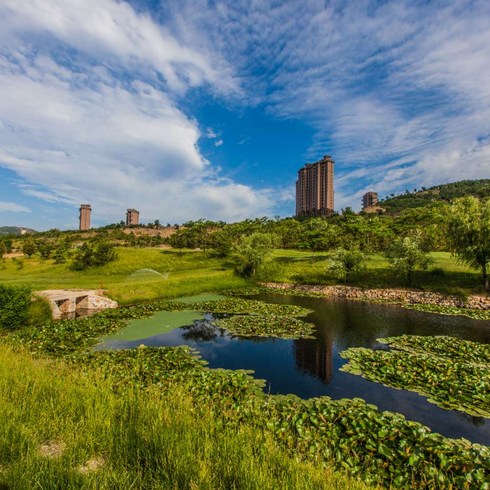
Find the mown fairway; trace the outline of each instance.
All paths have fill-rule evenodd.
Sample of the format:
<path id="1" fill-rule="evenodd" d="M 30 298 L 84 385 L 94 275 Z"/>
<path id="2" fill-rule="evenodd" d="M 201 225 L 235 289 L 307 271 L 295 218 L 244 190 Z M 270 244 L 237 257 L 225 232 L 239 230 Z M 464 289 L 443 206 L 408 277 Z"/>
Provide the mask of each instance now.
<path id="1" fill-rule="evenodd" d="M 273 255 L 273 261 L 262 276 L 263 279 L 278 282 L 286 282 L 310 284 L 343 284 L 327 272 L 329 254 L 324 252 L 315 253 L 310 251 L 276 250 Z M 480 273 L 460 263 L 449 252 L 432 252 L 433 264 L 425 271 L 417 270 L 414 274 L 414 287 L 426 290 L 438 291 L 451 294 L 467 294 L 480 290 Z M 384 256 L 377 254 L 366 255 L 365 270 L 352 277 L 348 285 L 366 287 L 407 287 L 406 279 L 397 275 L 390 267 L 388 260 Z"/>
<path id="2" fill-rule="evenodd" d="M 54 264 L 52 260 L 41 260 L 38 256 L 20 258 L 16 262 L 7 257 L 0 266 L 0 282 L 7 284 L 30 285 L 34 290 L 51 289 L 84 288 L 107 289 L 108 295 L 123 305 L 156 298 L 169 298 L 246 286 L 246 281 L 234 275 L 230 263 L 225 259 L 214 258 L 203 252 L 132 248 L 119 248 L 117 260 L 99 268 L 92 268 L 82 272 L 71 271 L 66 264 Z M 256 280 L 313 284 L 336 284 L 343 283 L 327 272 L 328 253 L 290 250 L 275 250 Z M 447 252 L 432 252 L 434 262 L 428 270 L 414 272 L 414 287 L 453 294 L 468 294 L 480 290 L 480 273 L 461 264 Z M 396 275 L 390 268 L 387 259 L 380 255 L 373 254 L 366 257 L 365 270 L 352 277 L 350 284 L 354 286 L 373 287 L 407 287 L 405 278 Z"/>
<path id="3" fill-rule="evenodd" d="M 19 269 L 18 263 L 9 258 L 0 265 L 0 281 L 6 284 L 30 285 L 34 290 L 79 288 L 86 289 L 106 289 L 109 296 L 122 304 L 127 304 L 158 297 L 165 298 L 190 295 L 208 291 L 217 291 L 246 285 L 246 281 L 234 276 L 230 268 L 225 267 L 222 260 L 211 258 L 201 252 L 188 251 L 183 253 L 171 250 L 131 248 L 119 248 L 117 260 L 99 268 L 94 268 L 81 272 L 70 271 L 66 264 L 54 264 L 52 260 L 42 260 L 37 256 L 21 258 L 22 268 Z"/>

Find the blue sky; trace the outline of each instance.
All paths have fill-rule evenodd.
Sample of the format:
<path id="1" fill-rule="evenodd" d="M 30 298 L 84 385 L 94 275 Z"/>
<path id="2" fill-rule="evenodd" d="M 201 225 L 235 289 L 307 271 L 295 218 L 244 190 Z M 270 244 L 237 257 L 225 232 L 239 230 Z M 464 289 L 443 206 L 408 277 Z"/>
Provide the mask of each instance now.
<path id="1" fill-rule="evenodd" d="M 490 1 L 428 1 L 210 0 L 130 0 L 0 0 L 0 225 L 28 226 L 36 229 L 77 228 L 79 203 L 91 203 L 93 226 L 124 220 L 126 208 L 140 209 L 142 221 L 181 222 L 202 217 L 230 221 L 259 216 L 291 216 L 294 212 L 294 185 L 298 168 L 329 153 L 335 160 L 335 207 L 359 209 L 362 193 L 373 189 L 382 195 L 469 178 L 490 178 Z"/>

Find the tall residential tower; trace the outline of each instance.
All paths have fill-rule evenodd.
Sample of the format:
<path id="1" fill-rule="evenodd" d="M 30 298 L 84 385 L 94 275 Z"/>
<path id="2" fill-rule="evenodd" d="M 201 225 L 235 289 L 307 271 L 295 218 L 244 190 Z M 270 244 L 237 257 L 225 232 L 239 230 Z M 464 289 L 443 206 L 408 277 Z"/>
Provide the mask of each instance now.
<path id="1" fill-rule="evenodd" d="M 89 204 L 82 204 L 80 205 L 79 224 L 79 230 L 86 230 L 90 229 L 90 225 L 91 207 Z"/>
<path id="2" fill-rule="evenodd" d="M 334 161 L 330 156 L 326 155 L 318 162 L 306 165 L 298 171 L 298 179 L 296 183 L 296 216 L 327 216 L 333 213 L 334 209 L 334 192 L 333 183 Z"/>

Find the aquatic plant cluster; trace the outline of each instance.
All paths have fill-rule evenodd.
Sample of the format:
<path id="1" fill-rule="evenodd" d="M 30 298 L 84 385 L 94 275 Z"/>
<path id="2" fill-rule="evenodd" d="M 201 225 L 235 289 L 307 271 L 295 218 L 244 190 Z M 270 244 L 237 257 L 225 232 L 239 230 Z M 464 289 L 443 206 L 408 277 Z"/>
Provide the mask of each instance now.
<path id="1" fill-rule="evenodd" d="M 189 310 L 216 313 L 243 314 L 254 314 L 261 315 L 274 314 L 281 315 L 304 316 L 312 312 L 311 310 L 293 305 L 280 305 L 267 303 L 248 299 L 234 298 L 228 298 L 224 299 L 207 301 L 200 301 L 192 303 L 185 302 L 181 302 L 177 300 L 159 300 L 132 306 L 128 306 L 116 309 L 103 311 L 101 315 L 112 318 L 139 318 L 150 315 L 157 311 Z"/>
<path id="2" fill-rule="evenodd" d="M 432 304 L 411 304 L 409 305 L 401 305 L 404 307 L 409 308 L 415 310 L 426 312 L 447 315 L 452 315 L 465 316 L 477 320 L 490 320 L 490 310 L 481 310 L 438 305 Z"/>
<path id="3" fill-rule="evenodd" d="M 373 303 L 391 304 L 398 305 L 404 308 L 431 313 L 450 315 L 464 316 L 478 320 L 490 320 L 490 310 L 486 310 L 463 308 L 452 306 L 447 306 L 434 304 L 414 303 L 403 303 L 399 301 L 395 301 L 384 299 L 372 299 L 368 300 Z M 222 293 L 231 296 L 252 296 L 264 293 L 269 293 L 285 295 L 291 295 L 303 297 L 326 298 L 325 293 L 315 291 L 311 291 L 299 289 L 290 290 L 273 287 L 258 286 L 226 291 Z M 350 299 L 353 301 L 360 301 L 356 299 Z"/>
<path id="4" fill-rule="evenodd" d="M 196 358 L 188 348 L 145 348 L 140 349 L 91 353 L 81 359 L 86 366 L 98 367 L 118 382 L 118 388 L 137 386 L 148 387 L 156 385 L 164 390 L 172 390 L 177 384 L 193 395 L 199 405 L 211 401 L 215 415 L 225 417 L 227 425 L 246 422 L 272 433 L 279 444 L 306 460 L 329 463 L 367 482 L 401 488 L 454 488 L 482 488 L 490 473 L 490 448 L 462 440 L 452 440 L 432 432 L 420 423 L 407 421 L 403 415 L 381 411 L 359 399 L 331 400 L 328 396 L 304 401 L 295 396 L 264 395 L 260 390 L 262 383 L 243 370 L 238 371 L 207 369 L 204 361 Z"/>
<path id="5" fill-rule="evenodd" d="M 262 392 L 263 382 L 253 378 L 249 372 L 209 369 L 204 361 L 188 348 L 142 348 L 131 350 L 109 351 L 89 351 L 100 336 L 116 331 L 126 324 L 127 319 L 147 316 L 160 309 L 197 309 L 238 315 L 240 319 L 273 315 L 291 317 L 304 315 L 309 310 L 285 305 L 273 305 L 255 301 L 232 298 L 224 300 L 191 304 L 180 302 L 155 302 L 144 305 L 111 310 L 89 318 L 50 322 L 38 328 L 30 328 L 2 340 L 24 345 L 34 354 L 62 358 L 89 373 L 95 368 L 114 382 L 114 389 L 150 388 L 170 392 L 178 387 L 189 393 L 197 407 L 209 402 L 215 415 L 225 425 L 244 423 L 265 430 L 273 435 L 278 444 L 305 460 L 333 465 L 368 482 L 402 488 L 486 488 L 490 472 L 490 451 L 487 447 L 461 440 L 455 441 L 434 433 L 421 424 L 406 420 L 402 415 L 381 411 L 359 399 L 334 401 L 327 397 L 304 401 L 294 396 L 268 395 Z M 476 367 L 484 351 L 475 350 L 471 361 Z M 434 345 L 433 352 L 440 348 Z M 447 358 L 446 365 L 452 364 Z"/>
<path id="6" fill-rule="evenodd" d="M 224 328 L 233 334 L 244 337 L 270 337 L 291 338 L 295 339 L 300 338 L 314 338 L 313 334 L 315 326 L 312 324 L 293 317 L 272 314 L 264 315 L 257 315 L 237 315 L 217 320 L 216 324 L 220 327 Z"/>
<path id="7" fill-rule="evenodd" d="M 490 417 L 490 346 L 446 336 L 428 337 L 404 335 L 400 337 L 394 337 L 377 340 L 390 346 L 390 350 L 373 350 L 365 348 L 350 348 L 340 354 L 350 362 L 340 369 L 355 374 L 391 387 L 415 391 L 427 397 L 429 401 L 445 409 L 462 411 L 474 416 Z"/>
<path id="8" fill-rule="evenodd" d="M 154 302 L 142 305 L 122 308 L 105 312 L 104 315 L 113 318 L 137 318 L 163 310 L 170 311 L 191 309 L 196 311 L 225 314 L 229 314 L 234 316 L 221 319 L 216 323 L 221 327 L 238 336 L 251 337 L 304 338 L 313 338 L 314 325 L 299 319 L 295 317 L 307 315 L 312 310 L 293 305 L 285 305 L 269 304 L 264 302 L 238 298 L 227 298 L 218 300 L 197 302 L 192 304 L 176 301 Z"/>

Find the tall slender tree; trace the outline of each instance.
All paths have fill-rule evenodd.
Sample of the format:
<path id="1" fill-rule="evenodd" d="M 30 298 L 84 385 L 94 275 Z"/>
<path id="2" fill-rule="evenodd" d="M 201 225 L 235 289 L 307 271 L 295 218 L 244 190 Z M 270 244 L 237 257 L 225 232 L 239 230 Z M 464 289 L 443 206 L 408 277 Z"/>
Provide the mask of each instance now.
<path id="1" fill-rule="evenodd" d="M 452 205 L 448 214 L 447 222 L 448 226 L 448 239 L 453 253 L 464 263 L 481 271 L 483 285 L 485 290 L 489 290 L 489 283 L 488 270 L 490 263 L 490 199 L 480 199 L 473 197 L 464 198 L 456 200 Z"/>

